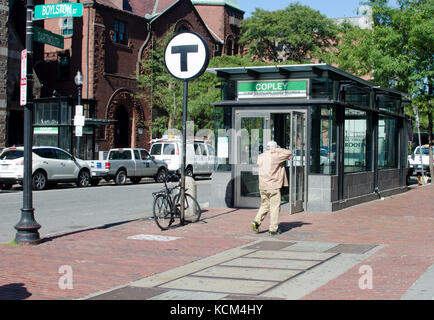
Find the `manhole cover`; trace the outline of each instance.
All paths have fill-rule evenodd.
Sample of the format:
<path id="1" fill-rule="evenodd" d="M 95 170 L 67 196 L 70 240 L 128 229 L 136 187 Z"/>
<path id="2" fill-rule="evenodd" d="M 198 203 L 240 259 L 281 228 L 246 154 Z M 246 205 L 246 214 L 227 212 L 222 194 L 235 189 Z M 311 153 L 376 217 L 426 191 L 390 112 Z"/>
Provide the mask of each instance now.
<path id="1" fill-rule="evenodd" d="M 244 248 L 244 249 L 263 250 L 279 250 L 295 244 L 295 242 L 290 242 L 272 241 L 264 241 L 260 242 Z"/>
<path id="2" fill-rule="evenodd" d="M 363 254 L 376 247 L 377 245 L 354 244 L 353 244 L 340 244 L 324 252 L 329 253 L 336 253 L 359 254 Z"/>

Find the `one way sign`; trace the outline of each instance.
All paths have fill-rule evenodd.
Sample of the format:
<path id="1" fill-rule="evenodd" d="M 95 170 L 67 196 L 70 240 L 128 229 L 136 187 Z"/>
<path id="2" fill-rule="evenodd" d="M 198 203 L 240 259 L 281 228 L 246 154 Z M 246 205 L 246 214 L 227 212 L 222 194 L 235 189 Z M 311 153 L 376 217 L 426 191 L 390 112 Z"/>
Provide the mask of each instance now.
<path id="1" fill-rule="evenodd" d="M 201 75 L 205 70 L 208 65 L 209 59 L 209 49 L 207 44 L 201 35 L 193 32 L 182 32 L 182 33 L 175 35 L 168 43 L 165 50 L 165 64 L 168 71 L 175 78 L 182 80 L 191 80 Z"/>

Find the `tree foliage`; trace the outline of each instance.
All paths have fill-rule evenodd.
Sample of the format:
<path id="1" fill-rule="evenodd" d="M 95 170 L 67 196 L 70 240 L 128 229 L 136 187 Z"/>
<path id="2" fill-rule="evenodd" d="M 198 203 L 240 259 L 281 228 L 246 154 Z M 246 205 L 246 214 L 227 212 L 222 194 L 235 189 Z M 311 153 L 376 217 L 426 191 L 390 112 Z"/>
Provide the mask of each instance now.
<path id="1" fill-rule="evenodd" d="M 298 2 L 290 5 L 284 9 L 271 12 L 259 9 L 255 10 L 250 18 L 244 20 L 242 26 L 242 35 L 240 42 L 245 44 L 252 55 L 263 61 L 268 61 L 279 62 L 279 55 L 283 56 L 283 60 L 291 60 L 300 63 L 313 56 L 320 59 L 329 54 L 329 50 L 332 46 L 337 35 L 338 28 L 332 20 L 307 6 L 300 5 Z"/>

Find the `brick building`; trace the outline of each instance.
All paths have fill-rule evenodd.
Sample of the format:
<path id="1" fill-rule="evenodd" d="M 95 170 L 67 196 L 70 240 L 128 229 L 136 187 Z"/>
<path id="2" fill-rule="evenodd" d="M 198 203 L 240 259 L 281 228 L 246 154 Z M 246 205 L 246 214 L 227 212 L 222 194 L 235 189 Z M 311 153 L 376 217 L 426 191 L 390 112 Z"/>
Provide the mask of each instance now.
<path id="1" fill-rule="evenodd" d="M 90 133 L 92 138 L 83 137 L 83 149 L 107 150 L 113 147 L 125 147 L 130 146 L 149 147 L 151 120 L 151 111 L 146 101 L 137 97 L 137 77 L 141 60 L 155 39 L 162 39 L 170 29 L 195 31 L 202 35 L 208 43 L 212 57 L 223 54 L 236 54 L 239 50 L 238 44 L 240 23 L 243 17 L 243 12 L 238 6 L 236 0 L 99 0 L 88 1 L 65 0 L 61 2 L 82 2 L 84 6 L 82 18 L 64 18 L 35 21 L 42 28 L 64 36 L 64 45 L 62 49 L 47 45 L 35 45 L 34 68 L 36 75 L 36 98 L 59 96 L 64 97 L 77 97 L 77 88 L 74 82 L 74 77 L 80 70 L 83 76 L 82 98 L 97 101 L 95 118 L 109 120 Z M 23 47 L 24 34 L 15 34 L 20 44 L 13 52 L 17 59 L 7 63 L 3 53 L 6 47 L 11 53 L 11 43 L 3 42 L 9 31 L 1 27 L 1 41 L 0 61 L 1 70 L 8 70 L 11 74 L 9 79 L 5 79 L 8 73 L 1 72 L 0 81 L 0 90 L 5 87 L 15 87 L 18 91 L 11 93 L 0 91 L 0 148 L 13 144 L 22 144 L 20 133 L 8 129 L 16 126 L 20 119 L 11 120 L 16 106 L 20 117 L 22 113 L 18 101 L 19 87 L 13 84 L 18 84 L 19 60 L 18 54 Z M 25 0 L 16 0 L 16 16 L 22 16 L 22 21 L 13 23 L 17 26 L 25 26 Z M 0 21 L 8 21 L 8 1 L 0 0 L 0 12 L 5 18 Z M 72 138 L 69 147 L 59 146 L 73 151 L 75 142 Z M 58 3 L 58 0 L 47 0 L 34 3 Z M 6 96 L 16 96 L 16 101 L 7 101 Z M 86 158 L 86 153 L 82 150 L 80 154 Z"/>

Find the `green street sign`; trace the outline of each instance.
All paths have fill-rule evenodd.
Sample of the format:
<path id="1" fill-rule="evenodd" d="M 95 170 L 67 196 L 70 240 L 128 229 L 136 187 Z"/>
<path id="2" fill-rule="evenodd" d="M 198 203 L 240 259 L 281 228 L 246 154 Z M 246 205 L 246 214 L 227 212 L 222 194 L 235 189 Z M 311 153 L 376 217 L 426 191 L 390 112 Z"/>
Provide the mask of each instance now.
<path id="1" fill-rule="evenodd" d="M 83 13 L 83 3 L 58 3 L 56 4 L 52 4 L 36 5 L 34 13 L 34 20 L 38 20 L 51 18 L 68 17 L 82 17 Z"/>
<path id="2" fill-rule="evenodd" d="M 38 42 L 50 45 L 59 48 L 63 49 L 64 47 L 64 37 L 61 35 L 56 34 L 51 32 L 37 27 L 33 27 L 34 35 L 34 40 Z"/>
<path id="3" fill-rule="evenodd" d="M 308 96 L 307 95 L 308 80 L 264 80 L 262 81 L 238 81 L 238 99 L 265 98 L 273 98 L 304 97 Z"/>

